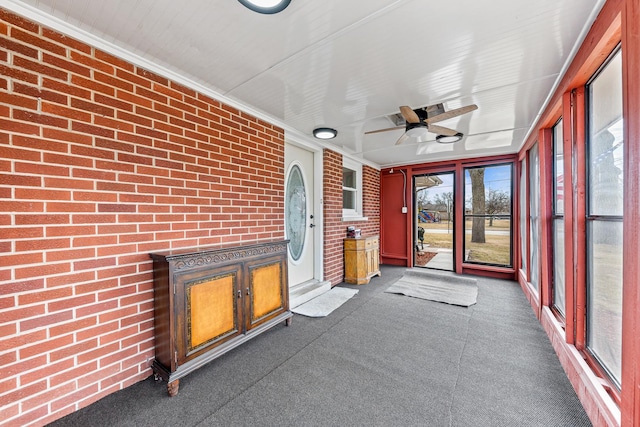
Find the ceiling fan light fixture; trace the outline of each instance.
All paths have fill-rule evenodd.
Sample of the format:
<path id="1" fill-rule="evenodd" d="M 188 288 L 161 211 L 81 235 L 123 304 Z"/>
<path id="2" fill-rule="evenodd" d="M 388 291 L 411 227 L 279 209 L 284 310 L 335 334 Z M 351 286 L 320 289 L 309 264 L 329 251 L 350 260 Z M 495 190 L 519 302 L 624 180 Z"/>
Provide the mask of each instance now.
<path id="1" fill-rule="evenodd" d="M 450 135 L 437 135 L 435 140 L 439 143 L 447 144 L 450 143 L 454 143 L 459 141 L 463 138 L 463 134 L 459 132 L 454 135 L 448 136 Z"/>
<path id="2" fill-rule="evenodd" d="M 326 127 L 321 127 L 313 130 L 313 134 L 315 138 L 322 139 L 332 139 L 336 137 L 337 136 L 337 132 L 335 129 Z"/>
<path id="3" fill-rule="evenodd" d="M 253 11 L 264 14 L 274 14 L 282 11 L 290 4 L 291 0 L 237 0 L 246 7 Z"/>
<path id="4" fill-rule="evenodd" d="M 427 133 L 428 131 L 426 126 L 422 125 L 423 126 L 415 126 L 411 128 L 406 131 L 407 136 L 416 138 L 421 137 Z"/>

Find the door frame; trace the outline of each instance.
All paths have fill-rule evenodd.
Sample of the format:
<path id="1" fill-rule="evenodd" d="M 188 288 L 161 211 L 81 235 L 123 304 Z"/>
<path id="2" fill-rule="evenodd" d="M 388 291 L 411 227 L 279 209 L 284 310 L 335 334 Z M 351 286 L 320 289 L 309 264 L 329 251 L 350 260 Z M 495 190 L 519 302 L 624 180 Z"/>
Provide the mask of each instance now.
<path id="1" fill-rule="evenodd" d="M 458 174 L 455 167 L 445 168 L 435 168 L 426 172 L 416 172 L 411 175 L 412 209 L 412 217 L 410 221 L 411 225 L 412 244 L 411 251 L 411 266 L 416 268 L 416 253 L 415 248 L 418 237 L 417 230 L 419 222 L 418 219 L 418 201 L 416 195 L 416 178 L 424 176 L 429 176 L 449 174 L 453 177 L 453 182 L 452 190 L 453 196 L 453 205 L 451 215 L 453 216 L 452 227 L 452 252 L 451 256 L 452 266 L 451 270 L 447 270 L 434 267 L 423 266 L 419 268 L 427 268 L 432 270 L 456 272 L 456 268 L 457 260 L 456 255 L 461 250 L 457 246 L 458 242 L 456 238 L 457 232 L 456 225 L 457 223 L 456 210 L 458 186 L 457 187 L 458 178 Z"/>
<path id="2" fill-rule="evenodd" d="M 313 279 L 320 282 L 324 280 L 324 267 L 323 263 L 324 255 L 324 226 L 323 185 L 323 178 L 324 174 L 323 163 L 323 147 L 307 140 L 290 135 L 285 132 L 285 151 L 287 144 L 309 151 L 313 154 L 313 164 L 314 168 L 313 179 L 313 184 L 314 198 L 313 196 L 314 216 L 314 258 L 313 262 L 314 268 L 314 272 Z M 289 170 L 284 170 L 284 178 L 286 183 L 286 174 Z"/>

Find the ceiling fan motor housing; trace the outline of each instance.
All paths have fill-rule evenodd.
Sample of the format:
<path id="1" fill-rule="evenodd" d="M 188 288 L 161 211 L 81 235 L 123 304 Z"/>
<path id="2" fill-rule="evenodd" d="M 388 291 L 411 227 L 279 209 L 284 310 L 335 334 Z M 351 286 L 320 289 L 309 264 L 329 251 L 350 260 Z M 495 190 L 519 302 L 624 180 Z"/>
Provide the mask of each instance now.
<path id="1" fill-rule="evenodd" d="M 412 122 L 406 121 L 405 131 L 408 132 L 414 129 L 423 128 L 426 133 L 427 129 L 427 124 L 423 121 L 427 119 L 427 112 L 421 108 L 413 110 L 416 114 L 419 119 L 419 122 Z M 416 131 L 410 133 L 418 133 L 417 129 Z"/>
<path id="2" fill-rule="evenodd" d="M 425 108 L 419 108 L 414 110 L 413 110 L 416 114 L 420 120 L 421 122 L 427 119 L 428 118 L 428 114 Z"/>
<path id="3" fill-rule="evenodd" d="M 420 122 L 412 122 L 406 121 L 405 131 L 407 136 L 414 137 L 419 137 L 425 135 L 428 131 L 428 127 L 424 120 L 428 117 L 426 110 L 422 108 L 417 109 L 413 110 L 419 118 Z"/>

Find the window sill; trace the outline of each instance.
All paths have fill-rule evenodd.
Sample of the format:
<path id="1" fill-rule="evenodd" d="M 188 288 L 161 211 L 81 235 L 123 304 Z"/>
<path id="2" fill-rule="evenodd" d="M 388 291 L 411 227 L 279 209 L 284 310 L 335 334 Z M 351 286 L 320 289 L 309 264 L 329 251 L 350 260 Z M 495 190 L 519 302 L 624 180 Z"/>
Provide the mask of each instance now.
<path id="1" fill-rule="evenodd" d="M 368 221 L 368 217 L 353 216 L 350 216 L 346 217 L 342 217 L 342 221 L 344 222 L 359 221 Z"/>

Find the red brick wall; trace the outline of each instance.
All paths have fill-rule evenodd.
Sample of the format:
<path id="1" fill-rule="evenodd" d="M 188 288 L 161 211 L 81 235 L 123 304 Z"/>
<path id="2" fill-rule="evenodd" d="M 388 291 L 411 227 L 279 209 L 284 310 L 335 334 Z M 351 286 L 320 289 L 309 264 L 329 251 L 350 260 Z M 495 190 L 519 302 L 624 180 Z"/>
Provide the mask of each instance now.
<path id="1" fill-rule="evenodd" d="M 149 361 L 153 356 L 153 302 L 151 262 L 147 253 L 171 248 L 284 238 L 284 131 L 171 81 L 0 9 L 0 367 L 0 423 L 19 425 L 47 423 L 150 375 Z"/>
<path id="2" fill-rule="evenodd" d="M 324 271 L 325 279 L 335 285 L 342 282 L 344 278 L 343 240 L 346 236 L 346 226 L 354 226 L 361 231 L 363 236 L 380 235 L 380 171 L 365 165 L 362 172 L 363 182 L 363 215 L 369 219 L 365 221 L 342 221 L 342 170 L 343 164 L 341 155 L 325 148 L 323 157 L 324 167 L 323 189 L 324 219 Z"/>

